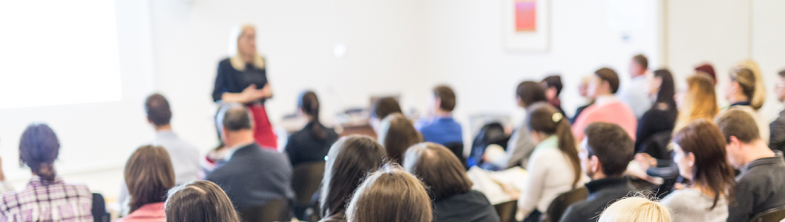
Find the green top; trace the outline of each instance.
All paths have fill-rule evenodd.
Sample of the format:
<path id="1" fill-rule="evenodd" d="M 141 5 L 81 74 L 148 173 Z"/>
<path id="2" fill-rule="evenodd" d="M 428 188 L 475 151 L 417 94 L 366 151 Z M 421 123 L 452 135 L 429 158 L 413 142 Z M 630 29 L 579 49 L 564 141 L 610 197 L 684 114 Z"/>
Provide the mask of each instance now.
<path id="1" fill-rule="evenodd" d="M 535 151 L 537 150 L 553 148 L 558 148 L 558 137 L 554 135 L 553 135 L 542 141 L 535 147 Z"/>

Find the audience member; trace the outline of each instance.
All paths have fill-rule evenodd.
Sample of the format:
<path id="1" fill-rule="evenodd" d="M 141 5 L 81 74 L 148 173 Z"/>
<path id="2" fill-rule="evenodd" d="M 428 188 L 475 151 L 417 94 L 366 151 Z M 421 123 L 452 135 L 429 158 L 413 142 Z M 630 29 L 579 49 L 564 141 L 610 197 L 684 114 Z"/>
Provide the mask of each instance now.
<path id="1" fill-rule="evenodd" d="M 723 222 L 727 220 L 728 214 L 728 204 L 735 181 L 733 169 L 727 159 L 724 137 L 716 125 L 704 119 L 699 119 L 677 132 L 673 140 L 674 161 L 678 167 L 680 175 L 692 183 L 685 188 L 673 191 L 660 202 L 672 209 L 674 221 L 690 221 Z"/>
<path id="2" fill-rule="evenodd" d="M 673 222 L 671 213 L 668 208 L 655 201 L 640 197 L 632 197 L 617 201 L 606 209 L 599 218 L 597 222 Z"/>
<path id="3" fill-rule="evenodd" d="M 666 69 L 662 69 L 654 71 L 654 78 L 652 82 L 650 94 L 656 98 L 654 105 L 640 118 L 636 132 L 636 137 L 635 146 L 636 152 L 645 152 L 643 145 L 649 141 L 653 135 L 664 133 L 669 133 L 674 129 L 678 112 L 676 103 L 674 99 L 675 93 L 675 87 L 673 77 L 670 71 Z"/>
<path id="4" fill-rule="evenodd" d="M 492 166 L 491 169 L 506 169 L 517 166 L 526 167 L 531 156 L 534 151 L 536 144 L 532 140 L 529 130 L 525 125 L 526 118 L 521 123 L 513 132 L 507 144 L 507 149 L 503 152 L 486 152 L 483 158 L 485 162 Z M 545 90 L 542 85 L 532 81 L 524 81 L 519 84 L 516 90 L 516 95 L 517 105 L 528 112 L 530 107 L 537 103 L 543 103 L 547 102 L 547 98 L 545 94 Z M 503 153 L 503 155 L 493 155 L 493 153 Z"/>
<path id="5" fill-rule="evenodd" d="M 760 67 L 754 60 L 748 59 L 737 64 L 735 69 L 739 69 L 744 68 L 748 69 L 752 72 L 755 77 L 754 87 L 755 91 L 750 100 L 750 105 L 753 109 L 758 110 L 762 107 L 766 99 L 766 88 Z"/>
<path id="6" fill-rule="evenodd" d="M 624 174 L 629 163 L 634 157 L 633 141 L 623 128 L 615 124 L 598 122 L 588 125 L 585 130 L 586 137 L 581 144 L 580 152 L 581 164 L 584 171 L 592 181 L 585 185 L 589 192 L 588 199 L 574 203 L 567 208 L 560 221 L 564 222 L 595 221 L 598 215 L 610 204 L 635 192 L 636 188 L 631 185 L 629 179 Z"/>
<path id="7" fill-rule="evenodd" d="M 747 68 L 740 67 L 733 70 L 729 75 L 730 83 L 726 88 L 725 95 L 726 99 L 731 103 L 729 109 L 737 109 L 745 111 L 751 114 L 756 120 L 763 141 L 768 144 L 769 140 L 769 133 L 768 122 L 764 121 L 758 111 L 761 107 L 763 103 L 752 104 L 752 100 L 756 94 L 758 94 L 760 90 L 766 90 L 764 89 L 760 89 L 756 87 L 757 78 L 760 78 L 753 71 Z"/>
<path id="8" fill-rule="evenodd" d="M 395 163 L 401 164 L 402 162 L 403 155 L 408 148 L 413 145 L 422 141 L 421 137 L 414 127 L 409 119 L 399 113 L 395 113 L 387 116 L 382 122 L 378 136 L 378 140 L 383 146 L 386 151 L 388 160 Z"/>
<path id="9" fill-rule="evenodd" d="M 596 98 L 589 94 L 588 89 L 588 87 L 591 81 L 593 76 L 586 76 L 582 78 L 578 89 L 579 95 L 587 101 L 586 104 L 577 108 L 576 111 L 570 121 L 571 124 L 574 124 L 579 115 L 588 107 L 594 104 Z"/>
<path id="10" fill-rule="evenodd" d="M 637 118 L 641 117 L 652 105 L 650 97 L 648 94 L 652 78 L 653 78 L 648 69 L 648 60 L 644 55 L 640 54 L 633 57 L 630 63 L 629 71 L 631 76 L 629 83 L 624 86 L 619 93 L 619 99 L 628 105 L 633 111 Z"/>
<path id="11" fill-rule="evenodd" d="M 269 201 L 277 199 L 292 199 L 294 194 L 291 189 L 292 169 L 287 157 L 283 154 L 259 147 L 254 139 L 254 135 L 252 119 L 248 110 L 238 104 L 229 104 L 230 108 L 226 112 L 223 119 L 223 128 L 222 133 L 227 149 L 227 161 L 225 165 L 218 168 L 207 176 L 207 180 L 214 182 L 223 188 L 235 207 L 241 211 L 250 207 L 262 206 Z"/>
<path id="12" fill-rule="evenodd" d="M 374 102 L 371 108 L 370 113 L 370 118 L 369 122 L 373 129 L 378 133 L 380 130 L 381 121 L 389 115 L 395 113 L 403 113 L 401 108 L 396 98 L 390 97 L 383 97 Z"/>
<path id="13" fill-rule="evenodd" d="M 226 157 L 228 153 L 228 149 L 223 138 L 223 121 L 227 110 L 234 106 L 228 105 L 223 105 L 218 108 L 214 117 L 214 122 L 216 130 L 219 143 L 216 147 L 209 151 L 200 161 L 204 175 L 208 175 L 218 167 L 223 165 L 227 162 Z"/>
<path id="14" fill-rule="evenodd" d="M 555 108 L 545 103 L 531 106 L 527 117 L 527 126 L 531 134 L 531 138 L 538 143 L 526 168 L 529 173 L 525 188 L 518 201 L 519 212 L 527 216 L 525 221 L 539 221 L 543 213 L 545 213 L 552 200 L 560 194 L 582 186 L 585 178 L 582 173 L 575 140 L 571 132 L 569 123 Z"/>
<path id="15" fill-rule="evenodd" d="M 168 190 L 175 186 L 175 176 L 168 152 L 162 147 L 149 145 L 138 148 L 131 156 L 127 162 L 125 167 L 124 176 L 130 195 L 130 214 L 118 221 L 121 222 L 162 222 L 166 221 L 166 216 L 164 208 L 166 198 Z"/>
<path id="16" fill-rule="evenodd" d="M 713 120 L 719 111 L 714 85 L 709 77 L 705 75 L 694 75 L 686 78 L 687 85 L 687 89 L 686 93 L 677 95 L 677 101 L 680 110 L 677 119 L 673 132 L 677 132 L 686 125 L 696 120 L 700 119 Z"/>
<path id="17" fill-rule="evenodd" d="M 326 168 L 322 182 L 321 191 L 319 199 L 320 207 L 320 211 L 322 218 L 321 222 L 346 222 L 345 214 L 347 202 L 365 177 L 371 172 L 383 165 L 384 161 L 385 152 L 383 147 L 370 137 L 355 135 L 341 138 L 331 147 L 327 156 Z"/>
<path id="18" fill-rule="evenodd" d="M 414 176 L 408 173 L 396 164 L 392 163 L 384 166 L 377 171 L 369 175 L 362 184 L 358 187 L 349 204 L 347 210 L 347 218 L 349 222 L 431 222 L 432 218 L 431 201 L 421 181 Z"/>
<path id="19" fill-rule="evenodd" d="M 552 75 L 543 79 L 541 82 L 546 91 L 546 96 L 548 100 L 548 103 L 558 109 L 560 113 L 564 116 L 566 116 L 566 114 L 562 108 L 560 98 L 559 98 L 563 85 L 560 75 Z"/>
<path id="20" fill-rule="evenodd" d="M 637 125 L 637 118 L 633 111 L 629 106 L 622 102 L 614 95 L 617 91 L 619 87 L 619 78 L 614 70 L 607 68 L 602 68 L 593 73 L 595 74 L 589 86 L 589 93 L 596 98 L 596 102 L 592 105 L 588 107 L 578 116 L 572 129 L 575 139 L 582 140 L 584 136 L 583 131 L 588 124 L 595 122 L 603 122 L 614 123 L 624 128 L 633 139 L 635 139 L 635 132 Z M 646 101 L 649 101 L 646 97 Z"/>
<path id="21" fill-rule="evenodd" d="M 696 72 L 696 74 L 704 74 L 709 76 L 712 80 L 716 87 L 717 81 L 716 73 L 714 68 L 711 64 L 707 63 L 705 63 L 701 65 L 694 68 L 694 69 Z"/>
<path id="22" fill-rule="evenodd" d="M 781 111 L 777 119 L 773 121 L 770 125 L 770 138 L 769 147 L 774 150 L 778 150 L 785 153 L 785 111 Z M 785 103 L 785 70 L 781 70 L 778 74 L 777 82 L 774 88 L 776 99 L 782 103 Z"/>
<path id="23" fill-rule="evenodd" d="M 296 166 L 301 163 L 305 163 L 323 161 L 332 144 L 338 139 L 338 134 L 333 130 L 325 127 L 319 120 L 320 103 L 316 94 L 311 91 L 306 91 L 300 97 L 298 104 L 298 111 L 308 119 L 308 124 L 301 130 L 292 134 L 289 138 L 284 151 L 287 153 L 292 166 Z"/>
<path id="24" fill-rule="evenodd" d="M 438 143 L 446 146 L 452 144 L 463 144 L 463 133 L 461 125 L 452 118 L 452 113 L 456 105 L 456 97 L 454 92 L 449 86 L 438 86 L 432 90 L 432 94 L 429 100 L 430 107 L 429 108 L 428 116 L 420 119 L 414 124 L 415 129 L 422 134 L 424 141 Z"/>
<path id="25" fill-rule="evenodd" d="M 56 173 L 54 166 L 54 162 L 58 157 L 60 146 L 59 140 L 53 130 L 45 124 L 32 124 L 27 127 L 22 135 L 19 146 L 20 162 L 28 166 L 32 172 L 33 176 L 28 184 L 22 191 L 3 194 L 0 206 L 0 221 L 64 221 L 93 222 L 92 209 L 92 194 L 86 186 L 66 184 Z"/>
<path id="26" fill-rule="evenodd" d="M 429 191 L 430 199 L 434 201 L 433 208 L 433 222 L 500 222 L 499 215 L 484 194 L 471 189 L 472 183 L 468 178 L 465 170 L 459 159 L 447 148 L 436 143 L 420 143 L 408 148 L 404 160 L 404 169 L 421 179 Z"/>
<path id="27" fill-rule="evenodd" d="M 167 216 L 166 222 L 240 222 L 240 218 L 236 212 L 229 198 L 219 186 L 209 181 L 195 181 L 174 188 L 169 191 L 167 200 L 165 206 L 165 212 Z"/>
<path id="28" fill-rule="evenodd" d="M 736 177 L 735 196 L 735 202 L 729 205 L 728 214 L 728 221 L 749 221 L 753 216 L 770 209 L 778 207 L 785 206 L 785 190 L 781 189 L 785 186 L 785 163 L 781 152 L 775 152 L 768 148 L 767 144 L 762 141 L 755 120 L 749 113 L 739 110 L 730 110 L 719 115 L 715 121 L 724 136 L 728 157 L 730 164 L 742 172 Z"/>

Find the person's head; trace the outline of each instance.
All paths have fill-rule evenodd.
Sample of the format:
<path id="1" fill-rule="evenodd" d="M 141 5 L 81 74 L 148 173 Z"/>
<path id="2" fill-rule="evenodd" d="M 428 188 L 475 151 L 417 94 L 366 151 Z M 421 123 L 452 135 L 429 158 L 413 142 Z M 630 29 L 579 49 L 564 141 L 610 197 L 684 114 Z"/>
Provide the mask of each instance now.
<path id="1" fill-rule="evenodd" d="M 167 191 L 175 186 L 175 177 L 172 164 L 168 153 L 163 147 L 147 145 L 139 148 L 133 153 L 126 163 L 124 173 L 124 177 L 130 196 L 130 213 L 147 204 L 163 202 L 166 201 Z"/>
<path id="2" fill-rule="evenodd" d="M 238 54 L 245 55 L 253 55 L 257 53 L 256 42 L 256 29 L 251 25 L 243 25 L 241 28 L 240 33 L 236 40 L 237 42 L 237 48 Z"/>
<path id="3" fill-rule="evenodd" d="M 225 145 L 229 147 L 233 146 L 237 143 L 246 142 L 246 140 L 253 138 L 253 119 L 250 112 L 243 106 L 239 104 L 227 104 L 228 108 L 225 109 L 222 120 L 222 133 Z"/>
<path id="4" fill-rule="evenodd" d="M 627 132 L 621 126 L 611 123 L 597 122 L 588 125 L 584 130 L 585 137 L 581 144 L 579 157 L 581 158 L 581 164 L 583 169 L 588 176 L 593 179 L 616 178 L 623 176 L 630 161 L 634 160 L 635 151 L 634 142 Z"/>
<path id="5" fill-rule="evenodd" d="M 53 164 L 58 157 L 60 145 L 59 141 L 54 131 L 47 124 L 30 124 L 25 130 L 22 135 L 19 146 L 20 163 L 28 166 L 35 175 L 39 176 L 42 180 L 53 181 L 55 180 L 56 174 Z"/>
<path id="6" fill-rule="evenodd" d="M 677 131 L 694 120 L 699 119 L 703 119 L 712 120 L 719 111 L 714 85 L 709 77 L 705 75 L 693 75 L 687 78 L 687 92 L 682 94 L 677 95 L 677 101 L 680 111 L 678 115 L 675 130 Z"/>
<path id="7" fill-rule="evenodd" d="M 544 78 L 541 82 L 541 83 L 544 87 L 546 90 L 546 96 L 548 100 L 552 100 L 560 95 L 563 85 L 561 78 L 559 75 L 554 75 Z"/>
<path id="8" fill-rule="evenodd" d="M 619 87 L 620 81 L 616 72 L 609 68 L 602 68 L 595 71 L 594 75 L 590 82 L 588 89 L 589 96 L 594 98 L 605 95 L 613 95 L 618 91 Z"/>
<path id="9" fill-rule="evenodd" d="M 750 102 L 753 97 L 756 90 L 756 77 L 750 69 L 744 68 L 737 68 L 730 72 L 729 77 L 729 83 L 726 88 L 725 94 L 725 98 L 730 101 L 734 102 L 738 102 L 743 101 Z"/>
<path id="10" fill-rule="evenodd" d="M 730 109 L 719 115 L 715 120 L 716 123 L 723 135 L 725 140 L 728 159 L 735 168 L 740 169 L 750 161 L 751 154 L 758 151 L 753 144 L 761 142 L 761 136 L 756 121 L 752 115 L 745 111 L 736 109 Z"/>
<path id="11" fill-rule="evenodd" d="M 655 201 L 640 197 L 630 197 L 615 202 L 606 208 L 600 216 L 597 222 L 672 222 L 672 216 L 670 210 L 665 206 Z"/>
<path id="12" fill-rule="evenodd" d="M 172 115 L 169 104 L 166 98 L 160 94 L 157 93 L 152 95 L 148 96 L 145 102 L 145 108 L 147 116 L 148 122 L 152 123 L 154 126 L 159 127 L 169 125 Z"/>
<path id="13" fill-rule="evenodd" d="M 194 221 L 215 222 L 241 222 L 232 203 L 227 195 L 219 186 L 212 182 L 208 181 L 194 181 L 189 183 L 181 185 L 169 190 L 167 200 L 165 204 L 165 211 L 167 222 L 190 222 Z"/>
<path id="14" fill-rule="evenodd" d="M 660 69 L 655 71 L 654 72 L 654 78 L 652 82 L 652 91 L 655 96 L 656 94 L 656 103 L 664 103 L 671 107 L 668 108 L 675 110 L 676 106 L 674 98 L 675 96 L 675 86 L 674 82 L 673 77 L 670 71 L 666 69 Z"/>
<path id="15" fill-rule="evenodd" d="M 554 135 L 558 140 L 558 148 L 570 161 L 575 176 L 573 181 L 573 185 L 577 184 L 582 174 L 581 167 L 575 140 L 568 120 L 554 107 L 546 103 L 537 103 L 528 109 L 528 115 L 526 119 L 526 124 L 532 135 L 533 139 L 537 144 Z"/>
<path id="16" fill-rule="evenodd" d="M 311 124 L 311 131 L 313 135 L 320 139 L 325 139 L 328 133 L 326 129 L 320 124 L 319 116 L 320 104 L 317 96 L 314 92 L 310 91 L 306 91 L 302 93 L 298 102 L 298 110 L 309 119 L 309 122 L 313 124 Z"/>
<path id="17" fill-rule="evenodd" d="M 432 221 L 432 208 L 431 201 L 422 183 L 414 176 L 408 173 L 396 164 L 387 164 L 377 171 L 367 177 L 354 194 L 348 206 L 346 215 L 349 222 L 428 222 Z"/>
<path id="18" fill-rule="evenodd" d="M 351 196 L 364 178 L 371 172 L 383 165 L 385 156 L 384 148 L 373 139 L 366 136 L 353 135 L 341 138 L 331 146 L 326 158 L 325 172 L 322 182 L 320 201 L 319 199 L 322 217 L 328 217 L 336 215 L 343 214 L 346 208 L 347 201 Z"/>
<path id="19" fill-rule="evenodd" d="M 755 89 L 753 94 L 749 101 L 752 108 L 756 110 L 760 109 L 763 105 L 766 99 L 766 85 L 765 85 L 761 70 L 758 64 L 754 60 L 748 59 L 741 62 L 737 65 L 735 69 L 745 68 L 749 70 L 753 73 L 755 80 L 754 87 Z"/>
<path id="20" fill-rule="evenodd" d="M 430 108 L 432 112 L 438 111 L 442 113 L 451 113 L 454 109 L 456 105 L 456 96 L 453 90 L 449 86 L 441 85 L 434 88 L 432 92 L 431 103 L 432 104 Z"/>
<path id="21" fill-rule="evenodd" d="M 714 194 L 714 201 L 712 207 L 715 207 L 721 197 L 729 198 L 733 195 L 728 195 L 735 183 L 734 172 L 727 159 L 724 137 L 719 128 L 714 124 L 708 120 L 700 119 L 691 123 L 676 133 L 673 140 L 675 144 L 673 147 L 674 161 L 678 167 L 680 175 L 702 189 L 707 190 Z"/>
<path id="22" fill-rule="evenodd" d="M 696 74 L 701 74 L 708 75 L 713 81 L 714 85 L 718 84 L 717 83 L 717 79 L 716 74 L 714 67 L 710 64 L 706 63 L 699 66 L 695 67 Z"/>
<path id="23" fill-rule="evenodd" d="M 253 25 L 248 24 L 240 26 L 234 26 L 231 30 L 228 49 L 228 53 L 230 57 L 230 62 L 233 68 L 237 70 L 244 71 L 247 65 L 252 65 L 256 68 L 265 68 L 265 60 L 258 54 L 256 46 L 256 30 Z"/>
<path id="24" fill-rule="evenodd" d="M 582 78 L 578 88 L 579 94 L 582 97 L 589 99 L 593 99 L 593 97 L 589 94 L 588 89 L 590 83 L 591 83 L 593 76 L 589 75 L 591 76 L 585 76 Z"/>
<path id="25" fill-rule="evenodd" d="M 388 160 L 400 164 L 402 163 L 403 154 L 405 153 L 406 149 L 415 144 L 421 142 L 421 137 L 414 127 L 411 121 L 401 114 L 400 113 L 396 113 L 387 116 L 381 123 L 380 130 L 378 136 L 378 141 L 382 144 L 386 151 Z"/>
<path id="26" fill-rule="evenodd" d="M 638 54 L 633 57 L 630 64 L 630 73 L 631 77 L 635 77 L 641 75 L 642 75 L 647 71 L 648 67 L 648 61 L 647 57 L 641 54 Z"/>
<path id="27" fill-rule="evenodd" d="M 396 113 L 402 113 L 402 110 L 397 100 L 393 97 L 384 97 L 375 101 L 371 108 L 370 113 L 370 122 L 372 126 L 377 133 L 379 132 L 379 127 L 381 120 L 391 114 Z"/>
<path id="28" fill-rule="evenodd" d="M 435 202 L 445 199 L 457 194 L 462 194 L 470 191 L 472 184 L 466 175 L 466 171 L 458 158 L 450 150 L 443 146 L 435 143 L 420 143 L 411 147 L 406 151 L 403 166 L 406 170 L 421 179 L 428 188 L 431 199 Z"/>
<path id="29" fill-rule="evenodd" d="M 774 88 L 775 88 L 775 96 L 777 96 L 777 100 L 781 102 L 785 102 L 785 69 L 784 69 L 779 72 L 778 71 L 778 76 L 777 81 Z"/>
<path id="30" fill-rule="evenodd" d="M 533 104 L 539 102 L 545 102 L 548 100 L 545 94 L 545 88 L 540 84 L 533 81 L 525 81 L 520 83 L 517 87 L 516 94 L 516 98 L 520 107 L 527 109 Z"/>

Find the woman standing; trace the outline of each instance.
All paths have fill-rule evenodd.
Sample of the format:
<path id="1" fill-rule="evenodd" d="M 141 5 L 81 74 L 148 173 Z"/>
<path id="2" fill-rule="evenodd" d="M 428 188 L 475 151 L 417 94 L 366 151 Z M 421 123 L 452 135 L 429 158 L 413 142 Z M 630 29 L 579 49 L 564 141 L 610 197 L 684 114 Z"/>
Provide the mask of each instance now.
<path id="1" fill-rule="evenodd" d="M 239 28 L 233 29 L 229 50 L 229 57 L 221 61 L 218 66 L 218 70 L 215 82 L 215 86 L 212 94 L 214 101 L 224 103 L 240 103 L 245 104 L 252 113 L 254 118 L 255 133 L 254 137 L 259 145 L 264 148 L 277 149 L 277 140 L 266 112 L 264 105 L 264 101 L 272 97 L 272 91 L 266 75 L 266 67 L 265 60 L 257 53 L 255 41 L 256 33 L 254 26 L 246 25 Z"/>

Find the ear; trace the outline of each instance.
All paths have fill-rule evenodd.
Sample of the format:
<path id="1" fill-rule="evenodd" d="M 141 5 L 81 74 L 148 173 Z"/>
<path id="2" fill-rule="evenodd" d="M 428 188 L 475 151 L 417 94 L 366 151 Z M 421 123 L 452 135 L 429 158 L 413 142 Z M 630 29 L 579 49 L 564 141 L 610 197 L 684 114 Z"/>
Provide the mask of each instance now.
<path id="1" fill-rule="evenodd" d="M 519 96 L 516 96 L 516 99 L 518 106 L 525 108 L 525 105 L 522 100 Z"/>
<path id="2" fill-rule="evenodd" d="M 151 124 L 153 124 L 153 122 L 148 118 L 146 118 L 147 122 Z"/>
<path id="3" fill-rule="evenodd" d="M 558 90 L 554 87 L 550 87 L 548 88 L 547 89 L 546 94 L 547 98 L 552 98 L 556 97 L 557 91 Z"/>
<path id="4" fill-rule="evenodd" d="M 742 143 L 736 138 L 738 137 L 732 136 L 729 137 L 730 142 L 728 144 L 729 147 L 737 147 Z"/>
<path id="5" fill-rule="evenodd" d="M 602 169 L 601 163 L 596 155 L 595 155 L 591 157 L 589 163 L 589 167 L 592 172 L 600 172 Z"/>
<path id="6" fill-rule="evenodd" d="M 694 167 L 695 161 L 695 156 L 694 154 L 690 152 L 685 155 L 685 159 L 690 167 Z"/>

